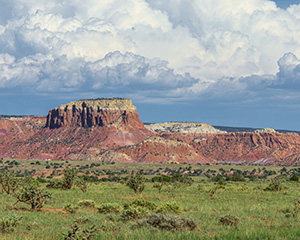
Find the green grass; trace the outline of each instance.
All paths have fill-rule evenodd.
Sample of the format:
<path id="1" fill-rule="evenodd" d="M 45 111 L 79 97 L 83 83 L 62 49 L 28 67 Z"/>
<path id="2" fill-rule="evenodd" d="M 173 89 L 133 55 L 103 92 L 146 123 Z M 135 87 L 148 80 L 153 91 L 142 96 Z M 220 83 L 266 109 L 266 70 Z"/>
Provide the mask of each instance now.
<path id="1" fill-rule="evenodd" d="M 74 188 L 70 190 L 54 189 L 47 189 L 52 194 L 52 198 L 41 211 L 31 212 L 27 205 L 19 203 L 13 206 L 16 201 L 14 197 L 0 192 L 0 216 L 15 214 L 23 218 L 14 233 L 6 234 L 0 234 L 0 239 L 64 239 L 63 234 L 67 233 L 71 225 L 77 222 L 81 230 L 95 225 L 98 229 L 93 239 L 201 239 L 293 239 L 299 239 L 300 233 L 300 214 L 295 218 L 285 216 L 294 210 L 293 200 L 300 196 L 300 182 L 284 182 L 287 189 L 277 192 L 261 190 L 270 184 L 270 180 L 262 180 L 255 182 L 226 182 L 225 189 L 218 189 L 214 196 L 209 196 L 208 191 L 215 186 L 213 182 L 198 182 L 206 177 L 194 177 L 195 181 L 192 185 L 170 190 L 165 186 L 159 195 L 158 189 L 154 188 L 152 183 L 148 182 L 145 189 L 141 194 L 137 195 L 124 184 L 113 182 L 106 182 L 90 185 L 87 193 L 83 193 L 80 189 Z M 97 206 L 103 203 L 114 203 L 122 205 L 134 201 L 134 199 L 142 199 L 153 202 L 159 206 L 167 202 L 177 202 L 183 209 L 182 215 L 194 219 L 199 227 L 194 231 L 172 232 L 155 230 L 150 228 L 133 228 L 135 221 L 120 221 L 120 214 L 103 214 L 97 213 Z M 147 164 L 118 163 L 114 164 L 105 164 L 93 168 L 98 169 L 109 169 L 113 171 L 120 171 L 125 168 L 130 171 L 142 169 L 147 170 L 169 167 L 174 169 L 190 167 L 188 164 L 175 165 L 159 164 Z M 76 204 L 81 200 L 93 200 L 96 204 L 95 208 L 82 207 L 74 214 L 67 213 L 62 210 L 66 204 Z M 217 171 L 221 168 L 228 170 L 235 168 L 243 171 L 261 168 L 261 166 L 209 166 L 191 165 L 193 169 L 209 169 Z M 40 161 L 40 165 L 30 163 L 37 160 L 17 160 L 22 164 L 12 167 L 16 171 L 29 167 L 39 171 L 45 168 L 46 162 Z M 232 215 L 239 218 L 239 223 L 236 227 L 220 225 L 219 219 L 226 215 Z M 73 166 L 91 164 L 91 162 L 70 162 L 64 163 L 64 167 L 69 164 Z M 278 171 L 283 167 L 265 167 L 269 170 Z M 6 158 L 1 166 L 7 165 Z M 46 183 L 40 185 L 45 188 Z"/>
<path id="2" fill-rule="evenodd" d="M 148 183 L 144 192 L 137 196 L 130 188 L 118 183 L 104 183 L 97 185 L 92 185 L 87 193 L 82 193 L 79 189 L 65 190 L 50 190 L 53 196 L 52 200 L 44 206 L 44 210 L 36 212 L 30 212 L 26 205 L 18 204 L 16 209 L 11 209 L 13 198 L 5 194 L 0 194 L 1 210 L 0 215 L 15 213 L 23 218 L 15 233 L 9 234 L 2 234 L 0 239 L 63 239 L 63 235 L 77 219 L 88 219 L 88 223 L 79 223 L 80 228 L 84 228 L 94 224 L 99 229 L 93 239 L 209 239 L 297 239 L 300 233 L 300 215 L 296 218 L 286 218 L 286 211 L 294 209 L 292 201 L 298 197 L 300 188 L 299 184 L 287 183 L 288 189 L 281 192 L 268 192 L 256 189 L 257 182 L 247 182 L 245 187 L 245 183 L 228 183 L 225 189 L 218 190 L 214 199 L 207 194 L 207 190 L 213 187 L 213 183 L 207 183 L 202 191 L 197 190 L 197 184 L 187 187 L 174 190 L 170 192 L 164 191 L 160 194 Z M 173 232 L 159 231 L 146 228 L 138 229 L 132 229 L 133 222 L 111 222 L 106 215 L 97 213 L 95 209 L 81 208 L 74 214 L 65 213 L 61 211 L 66 203 L 76 204 L 80 200 L 87 199 L 94 200 L 98 204 L 111 202 L 122 204 L 133 201 L 129 198 L 145 199 L 159 205 L 165 202 L 175 201 L 183 207 L 185 215 L 195 220 L 198 225 L 198 230 L 191 232 Z M 234 215 L 240 219 L 240 224 L 236 227 L 224 226 L 219 223 L 219 218 L 229 214 Z M 101 231 L 103 225 L 107 227 L 108 231 Z M 33 225 L 32 230 L 28 230 L 29 225 Z"/>

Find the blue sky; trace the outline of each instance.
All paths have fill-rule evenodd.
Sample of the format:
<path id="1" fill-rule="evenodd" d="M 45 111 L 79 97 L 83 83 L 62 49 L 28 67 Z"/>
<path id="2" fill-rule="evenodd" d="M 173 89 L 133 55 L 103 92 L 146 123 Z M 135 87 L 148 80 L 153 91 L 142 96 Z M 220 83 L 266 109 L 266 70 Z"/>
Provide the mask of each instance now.
<path id="1" fill-rule="evenodd" d="M 273 1 L 277 3 L 276 4 L 281 8 L 285 8 L 286 9 L 288 7 L 293 4 L 299 4 L 299 0 L 277 0 Z"/>
<path id="2" fill-rule="evenodd" d="M 0 0 L 0 114 L 11 115 L 47 115 L 48 110 L 71 101 L 79 99 L 106 97 L 121 97 L 130 98 L 137 107 L 143 122 L 188 121 L 203 122 L 214 125 L 237 126 L 260 128 L 265 127 L 300 130 L 299 120 L 300 116 L 300 10 L 299 1 L 237 0 L 186 0 L 168 1 L 146 0 L 75 1 L 19 0 Z"/>

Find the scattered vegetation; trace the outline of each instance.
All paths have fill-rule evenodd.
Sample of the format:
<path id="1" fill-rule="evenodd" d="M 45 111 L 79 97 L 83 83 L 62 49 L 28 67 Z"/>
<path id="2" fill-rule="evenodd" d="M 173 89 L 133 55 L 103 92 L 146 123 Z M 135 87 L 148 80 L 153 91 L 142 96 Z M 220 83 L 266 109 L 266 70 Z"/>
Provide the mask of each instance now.
<path id="1" fill-rule="evenodd" d="M 167 164 L 156 163 L 150 164 L 111 163 L 99 162 L 76 162 L 29 160 L 10 160 L 2 159 L 0 182 L 0 231 L 1 239 L 143 239 L 270 239 L 296 239 L 300 235 L 299 224 L 300 201 L 299 197 L 300 185 L 299 181 L 300 167 L 278 167 L 213 165 Z M 14 198 L 18 204 L 14 204 Z"/>

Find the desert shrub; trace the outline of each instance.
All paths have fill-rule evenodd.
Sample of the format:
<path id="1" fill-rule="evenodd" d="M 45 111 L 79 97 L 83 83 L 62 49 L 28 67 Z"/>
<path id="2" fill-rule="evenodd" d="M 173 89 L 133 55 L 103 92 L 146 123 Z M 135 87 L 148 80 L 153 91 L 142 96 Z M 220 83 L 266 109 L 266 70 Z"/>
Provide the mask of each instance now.
<path id="1" fill-rule="evenodd" d="M 211 181 L 219 183 L 221 185 L 225 185 L 226 184 L 225 179 L 222 175 L 218 174 L 218 175 L 212 178 L 211 177 Z"/>
<path id="2" fill-rule="evenodd" d="M 77 205 L 81 207 L 84 207 L 95 208 L 95 202 L 92 200 L 82 200 L 78 201 Z"/>
<path id="3" fill-rule="evenodd" d="M 46 186 L 47 188 L 60 189 L 62 188 L 62 182 L 60 180 L 56 179 L 52 179 Z"/>
<path id="4" fill-rule="evenodd" d="M 150 210 L 144 207 L 138 206 L 131 206 L 123 210 L 122 215 L 121 213 L 121 218 L 124 220 L 134 220 L 144 218 L 150 213 Z"/>
<path id="5" fill-rule="evenodd" d="M 133 202 L 127 203 L 126 202 L 123 206 L 125 210 L 126 209 L 132 207 L 137 207 L 139 206 L 147 209 L 151 211 L 155 211 L 158 207 L 157 205 L 151 202 L 144 200 L 134 200 Z"/>
<path id="6" fill-rule="evenodd" d="M 164 203 L 158 208 L 157 212 L 160 213 L 168 213 L 181 214 L 183 212 L 183 208 L 176 202 L 166 202 L 168 203 Z"/>
<path id="7" fill-rule="evenodd" d="M 160 230 L 175 231 L 180 231 L 189 230 L 191 231 L 196 229 L 197 228 L 197 224 L 196 223 L 193 219 L 182 216 L 176 216 L 168 214 L 162 214 L 164 215 L 156 214 L 152 214 L 148 216 L 146 220 L 142 221 L 138 221 L 135 227 L 152 227 Z"/>
<path id="8" fill-rule="evenodd" d="M 104 203 L 102 204 L 97 207 L 98 213 L 103 213 L 105 214 L 110 213 L 120 213 L 122 211 L 122 207 L 118 204 L 114 203 Z"/>
<path id="9" fill-rule="evenodd" d="M 41 209 L 48 200 L 51 199 L 51 195 L 50 193 L 39 188 L 37 185 L 33 184 L 26 184 L 22 186 L 18 192 L 13 195 L 17 198 L 17 202 L 14 204 L 18 204 L 16 203 L 21 202 L 27 204 L 31 206 L 31 210 Z"/>
<path id="10" fill-rule="evenodd" d="M 20 182 L 21 182 L 19 178 L 16 177 L 13 171 L 6 171 L 4 172 L 0 172 L 0 184 L 2 192 L 4 192 L 8 194 L 10 194 L 14 192 L 19 188 Z"/>
<path id="11" fill-rule="evenodd" d="M 290 181 L 294 181 L 298 182 L 299 180 L 299 176 L 298 176 L 294 174 L 290 177 L 289 181 L 290 179 Z"/>
<path id="12" fill-rule="evenodd" d="M 63 234 L 65 240 L 91 240 L 97 230 L 95 226 L 94 225 L 88 228 L 86 228 L 82 230 L 79 228 L 77 224 L 73 224 L 75 225 L 72 225 L 70 230 L 68 230 L 67 234 Z"/>
<path id="13" fill-rule="evenodd" d="M 280 191 L 286 188 L 286 187 L 283 186 L 281 180 L 279 179 L 274 180 L 272 179 L 271 183 L 266 187 L 263 189 L 266 191 Z"/>
<path id="14" fill-rule="evenodd" d="M 138 194 L 142 193 L 145 187 L 145 183 L 146 179 L 145 176 L 141 175 L 137 175 L 135 176 L 131 176 L 128 180 L 126 184 L 129 188 L 133 189 L 136 194 Z"/>
<path id="15" fill-rule="evenodd" d="M 88 189 L 89 184 L 87 180 L 86 180 L 82 177 L 78 178 L 80 177 L 78 177 L 75 183 L 75 184 L 82 192 L 86 193 Z"/>
<path id="16" fill-rule="evenodd" d="M 180 186 L 189 186 L 191 185 L 193 181 L 192 178 L 185 176 L 181 175 L 183 174 L 176 174 L 178 173 L 171 175 L 171 182 L 174 182 L 172 183 L 176 182 L 181 183 Z"/>
<path id="17" fill-rule="evenodd" d="M 64 210 L 72 214 L 77 212 L 77 211 L 79 207 L 76 205 L 71 204 L 67 204 L 64 206 Z"/>
<path id="18" fill-rule="evenodd" d="M 220 218 L 219 221 L 222 225 L 229 226 L 237 226 L 239 223 L 239 218 L 235 217 L 237 216 L 230 215 L 226 215 L 226 216 Z"/>
<path id="19" fill-rule="evenodd" d="M 63 171 L 64 176 L 62 182 L 62 188 L 65 189 L 71 189 L 73 186 L 75 182 L 76 177 L 78 172 L 78 170 L 76 169 L 65 168 Z"/>
<path id="20" fill-rule="evenodd" d="M 21 218 L 16 215 L 6 215 L 8 216 L 4 216 L 0 217 L 0 232 L 3 233 L 7 233 L 14 232 L 15 230 L 15 229 L 20 222 Z"/>
<path id="21" fill-rule="evenodd" d="M 233 176 L 231 178 L 232 181 L 242 181 L 242 182 L 246 181 L 243 175 L 241 174 L 243 173 L 239 173 L 235 172 Z"/>

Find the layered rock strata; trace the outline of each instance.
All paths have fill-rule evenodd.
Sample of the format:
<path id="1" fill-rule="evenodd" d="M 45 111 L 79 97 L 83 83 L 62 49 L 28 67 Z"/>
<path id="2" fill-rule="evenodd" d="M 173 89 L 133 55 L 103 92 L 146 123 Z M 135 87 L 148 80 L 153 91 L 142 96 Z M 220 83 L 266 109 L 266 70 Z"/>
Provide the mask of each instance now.
<path id="1" fill-rule="evenodd" d="M 108 124 L 112 123 L 117 120 L 121 117 L 125 117 L 128 115 L 132 115 L 136 118 L 139 118 L 135 108 L 132 104 L 131 100 L 127 99 L 95 99 L 93 100 L 82 100 L 68 103 L 57 108 L 50 110 L 47 117 L 47 122 L 46 127 L 52 129 L 61 127 L 65 126 L 74 127 L 83 127 L 104 126 Z M 142 125 L 141 121 L 139 125 Z"/>

